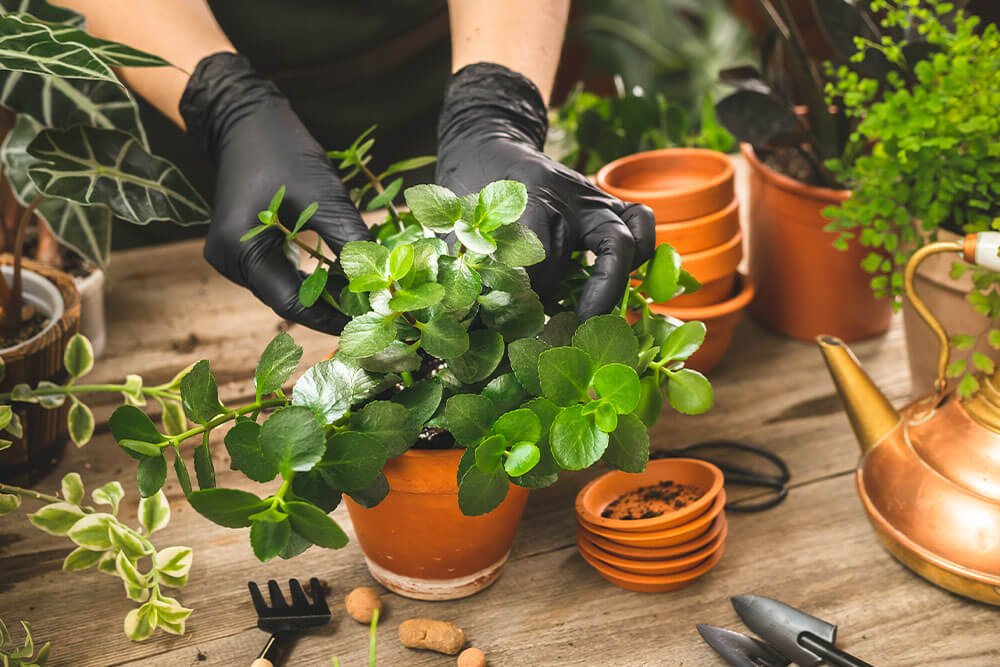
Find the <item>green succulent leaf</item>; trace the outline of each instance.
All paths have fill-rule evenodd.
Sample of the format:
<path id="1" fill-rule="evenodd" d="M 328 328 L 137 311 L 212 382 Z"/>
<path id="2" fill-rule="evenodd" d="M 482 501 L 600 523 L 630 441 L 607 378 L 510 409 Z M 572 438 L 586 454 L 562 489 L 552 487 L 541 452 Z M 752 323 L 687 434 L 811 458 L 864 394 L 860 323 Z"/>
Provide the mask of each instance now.
<path id="1" fill-rule="evenodd" d="M 90 341 L 84 336 L 80 334 L 74 334 L 67 343 L 64 353 L 64 365 L 71 378 L 76 379 L 85 375 L 92 370 L 94 362 L 94 353 Z"/>
<path id="2" fill-rule="evenodd" d="M 301 304 L 307 308 L 311 308 L 319 300 L 326 288 L 329 277 L 328 271 L 322 267 L 318 267 L 304 279 L 300 286 L 298 298 Z"/>
<path id="3" fill-rule="evenodd" d="M 526 391 L 536 396 L 541 395 L 542 391 L 539 378 L 539 356 L 550 347 L 547 343 L 535 338 L 523 338 L 511 342 L 508 346 L 508 357 L 513 371 L 517 379 Z"/>
<path id="4" fill-rule="evenodd" d="M 609 439 L 608 434 L 598 429 L 592 417 L 584 414 L 582 405 L 573 405 L 562 410 L 553 422 L 551 430 L 551 449 L 556 462 L 563 468 L 569 470 L 580 470 L 590 466 L 600 459 L 608 445 Z"/>
<path id="5" fill-rule="evenodd" d="M 524 268 L 508 266 L 490 257 L 485 257 L 474 265 L 478 272 L 483 284 L 493 289 L 513 293 L 523 292 L 531 289 L 529 276 Z"/>
<path id="6" fill-rule="evenodd" d="M 292 404 L 309 408 L 322 424 L 331 424 L 346 414 L 352 405 L 365 399 L 377 388 L 378 384 L 368 373 L 337 358 L 333 358 L 319 363 L 306 370 L 293 387 Z"/>
<path id="7" fill-rule="evenodd" d="M 544 247 L 535 233 L 523 225 L 517 224 L 508 224 L 492 232 L 492 236 L 496 244 L 496 250 L 493 255 L 497 260 L 509 266 L 517 267 L 530 266 L 538 263 L 544 260 L 546 255 Z"/>
<path id="8" fill-rule="evenodd" d="M 194 462 L 197 481 L 200 489 L 215 488 L 216 482 L 214 464 L 208 442 L 207 441 L 194 449 Z"/>
<path id="9" fill-rule="evenodd" d="M 459 198 L 452 192 L 446 188 L 431 184 L 412 186 L 404 191 L 404 198 L 408 207 L 421 225 L 437 233 L 447 233 L 451 231 L 454 225 L 462 217 L 462 207 Z"/>
<path id="10" fill-rule="evenodd" d="M 593 404 L 595 408 L 592 414 L 596 426 L 602 431 L 606 433 L 610 433 L 616 429 L 618 424 L 618 414 L 613 406 L 607 403 L 601 402 Z"/>
<path id="11" fill-rule="evenodd" d="M 301 536 L 318 546 L 337 549 L 346 545 L 348 541 L 347 536 L 335 521 L 321 510 L 312 504 L 296 501 L 290 501 L 285 503 L 285 508 L 288 514 L 292 529 Z"/>
<path id="12" fill-rule="evenodd" d="M 166 442 L 166 438 L 159 433 L 152 421 L 143 411 L 134 406 L 126 405 L 115 410 L 108 422 L 109 429 L 119 445 L 127 441 L 155 444 L 158 453 L 160 443 Z"/>
<path id="13" fill-rule="evenodd" d="M 559 312 L 551 317 L 550 317 L 539 337 L 543 341 L 554 347 L 563 346 L 568 346 L 573 344 L 573 337 L 578 328 L 580 323 L 574 312 Z"/>
<path id="14" fill-rule="evenodd" d="M 374 355 L 357 360 L 358 365 L 365 370 L 377 373 L 395 373 L 419 370 L 422 362 L 415 346 L 399 340 L 395 340 L 384 349 Z"/>
<path id="15" fill-rule="evenodd" d="M 75 472 L 70 472 L 63 476 L 60 487 L 63 498 L 68 502 L 72 504 L 80 504 L 84 497 L 85 491 L 81 476 Z"/>
<path id="16" fill-rule="evenodd" d="M 323 430 L 312 411 L 305 407 L 292 405 L 278 410 L 269 416 L 260 429 L 260 443 L 265 459 L 276 468 L 283 477 L 290 477 L 294 471 L 303 471 L 311 469 L 324 455 L 325 445 Z"/>
<path id="17" fill-rule="evenodd" d="M 443 256 L 439 259 L 439 280 L 445 291 L 441 304 L 449 310 L 460 310 L 470 307 L 476 300 L 482 291 L 483 285 L 482 279 L 477 271 L 470 266 L 464 256 L 457 257 Z"/>
<path id="18" fill-rule="evenodd" d="M 486 379 L 498 366 L 504 355 L 504 341 L 500 333 L 487 330 L 475 330 L 469 334 L 470 347 L 466 353 L 448 361 L 448 367 L 460 381 L 467 383 L 477 382 Z"/>
<path id="19" fill-rule="evenodd" d="M 188 497 L 190 504 L 204 517 L 217 524 L 230 528 L 248 527 L 251 523 L 250 516 L 266 509 L 269 505 L 253 494 L 242 490 L 222 488 L 213 488 L 194 491 Z"/>
<path id="20" fill-rule="evenodd" d="M 589 387 L 594 374 L 594 365 L 588 354 L 582 350 L 574 347 L 554 347 L 539 354 L 539 379 L 543 395 L 558 405 L 565 406 L 587 400 Z"/>
<path id="21" fill-rule="evenodd" d="M 339 257 L 340 264 L 349 280 L 350 289 L 354 292 L 364 292 L 386 287 L 388 283 L 388 263 L 390 251 L 385 247 L 370 241 L 353 241 L 344 245 Z"/>
<path id="22" fill-rule="evenodd" d="M 94 417 L 89 407 L 78 401 L 74 401 L 68 412 L 68 431 L 72 441 L 76 446 L 81 447 L 88 443 L 94 433 L 95 425 Z"/>
<path id="23" fill-rule="evenodd" d="M 478 194 L 477 205 L 474 212 L 474 220 L 475 226 L 488 231 L 506 225 L 517 222 L 523 214 L 527 204 L 527 190 L 524 184 L 514 180 L 502 180 L 489 183 Z"/>
<path id="24" fill-rule="evenodd" d="M 292 484 L 293 498 L 307 501 L 319 507 L 325 512 L 329 513 L 339 505 L 342 497 L 342 491 L 332 487 L 328 484 L 318 467 L 310 471 L 296 474 Z"/>
<path id="25" fill-rule="evenodd" d="M 373 401 L 351 416 L 350 425 L 353 430 L 374 440 L 385 448 L 389 457 L 398 456 L 410 448 L 419 436 L 422 425 L 405 407 L 396 402 L 384 401 Z"/>
<path id="26" fill-rule="evenodd" d="M 292 533 L 290 521 L 286 519 L 278 522 L 255 521 L 251 524 L 250 541 L 254 554 L 260 562 L 266 562 L 280 555 L 287 546 Z"/>
<path id="27" fill-rule="evenodd" d="M 429 282 L 410 288 L 397 290 L 387 304 L 393 311 L 402 312 L 408 312 L 430 307 L 436 305 L 442 301 L 446 289 L 438 283 Z"/>
<path id="28" fill-rule="evenodd" d="M 469 350 L 469 335 L 465 328 L 453 317 L 446 313 L 440 313 L 434 317 L 421 328 L 421 340 L 423 348 L 430 354 L 438 359 L 447 360 L 463 355 Z"/>
<path id="29" fill-rule="evenodd" d="M 669 374 L 668 393 L 668 398 L 674 409 L 683 414 L 701 414 L 712 408 L 714 403 L 714 393 L 710 383 L 701 373 L 692 369 L 684 368 Z"/>
<path id="30" fill-rule="evenodd" d="M 500 413 L 511 411 L 520 406 L 529 396 L 512 373 L 504 373 L 492 379 L 481 391 L 481 395 L 489 399 Z"/>
<path id="31" fill-rule="evenodd" d="M 638 356 L 638 344 L 635 334 L 626 321 L 617 315 L 601 315 L 591 318 L 578 327 L 572 337 L 572 345 L 586 352 L 597 366 L 615 363 L 634 367 Z"/>
<path id="32" fill-rule="evenodd" d="M 465 516 L 476 516 L 488 513 L 501 504 L 506 497 L 509 487 L 509 482 L 506 472 L 501 468 L 485 473 L 476 466 L 472 466 L 465 473 L 459 484 L 458 500 L 461 511 Z"/>
<path id="33" fill-rule="evenodd" d="M 673 298 L 677 291 L 679 277 L 681 269 L 681 256 L 673 247 L 667 244 L 658 245 L 653 258 L 648 264 L 645 277 L 639 289 L 657 303 L 665 302 Z"/>
<path id="34" fill-rule="evenodd" d="M 167 469 L 166 461 L 161 452 L 158 455 L 145 457 L 140 460 L 137 469 L 137 486 L 141 496 L 147 498 L 157 493 L 162 487 L 166 479 Z"/>
<path id="35" fill-rule="evenodd" d="M 609 444 L 602 457 L 605 463 L 615 468 L 626 472 L 637 473 L 644 471 L 649 459 L 650 442 L 647 428 L 640 419 L 633 415 L 619 415 L 617 427 L 610 435 Z"/>
<path id="36" fill-rule="evenodd" d="M 250 419 L 240 418 L 225 436 L 225 445 L 231 459 L 231 469 L 240 471 L 252 480 L 263 483 L 271 481 L 278 474 L 278 468 L 271 459 L 265 456 L 260 437 L 261 426 Z"/>
<path id="37" fill-rule="evenodd" d="M 454 224 L 454 233 L 457 238 L 465 247 L 474 252 L 485 255 L 491 255 L 497 248 L 497 244 L 490 234 L 472 226 L 463 220 L 460 220 Z"/>
<path id="38" fill-rule="evenodd" d="M 445 406 L 444 415 L 446 427 L 460 444 L 472 445 L 490 433 L 490 428 L 496 418 L 496 409 L 490 400 L 482 396 L 473 394 L 459 394 L 449 398 Z"/>
<path id="39" fill-rule="evenodd" d="M 368 508 L 374 507 L 380 503 L 388 494 L 390 489 L 387 480 L 383 474 L 380 474 L 373 483 L 366 488 L 360 491 L 356 491 L 349 494 L 352 500 L 356 502 L 363 507 Z"/>
<path id="40" fill-rule="evenodd" d="M 661 346 L 660 358 L 671 360 L 686 360 L 699 349 L 706 336 L 706 327 L 701 321 L 689 321 L 672 330 Z"/>
<path id="41" fill-rule="evenodd" d="M 397 393 L 391 400 L 405 407 L 409 412 L 410 416 L 417 424 L 422 425 L 428 421 L 437 411 L 443 397 L 443 386 L 439 380 L 433 377 L 419 381 Z"/>
<path id="42" fill-rule="evenodd" d="M 187 418 L 196 423 L 203 425 L 224 412 L 224 408 L 219 400 L 217 384 L 210 370 L 209 361 L 201 360 L 194 365 L 181 381 L 180 388 L 183 408 Z"/>
<path id="43" fill-rule="evenodd" d="M 651 427 L 658 419 L 662 410 L 663 400 L 663 395 L 661 387 L 657 379 L 651 376 L 645 376 L 640 381 L 640 395 L 639 402 L 636 408 L 633 412 L 647 427 Z"/>
<path id="44" fill-rule="evenodd" d="M 543 330 L 545 316 L 544 309 L 537 295 L 533 291 L 527 290 L 511 293 L 498 290 L 493 290 L 479 297 L 483 323 L 502 334 L 507 341 L 534 336 Z"/>
<path id="45" fill-rule="evenodd" d="M 383 350 L 396 339 L 395 315 L 386 316 L 375 312 L 371 312 L 352 319 L 344 328 L 340 337 L 340 350 L 347 356 L 358 358 L 371 356 Z"/>
<path id="46" fill-rule="evenodd" d="M 504 462 L 504 468 L 508 475 L 512 477 L 520 477 L 527 474 L 539 463 L 541 456 L 539 448 L 534 444 L 526 442 L 519 442 L 510 451 L 509 455 Z"/>
<path id="47" fill-rule="evenodd" d="M 630 366 L 619 363 L 612 363 L 600 367 L 593 376 L 593 386 L 598 395 L 620 414 L 630 413 L 636 409 L 640 399 L 641 391 L 640 382 L 635 370 Z"/>
<path id="48" fill-rule="evenodd" d="M 287 332 L 281 332 L 268 343 L 259 360 L 254 375 L 254 384 L 256 391 L 259 396 L 267 395 L 279 390 L 288 381 L 301 359 L 303 351 Z"/>
<path id="49" fill-rule="evenodd" d="M 210 217 L 208 205 L 175 166 L 163 159 L 150 154 L 136 138 L 122 131 L 77 125 L 65 130 L 45 129 L 27 147 L 28 154 L 39 161 L 28 172 L 33 184 L 43 193 L 87 205 L 104 204 L 118 216 L 135 224 L 144 225 L 153 220 L 169 220 L 182 226 L 207 223 Z"/>
<path id="50" fill-rule="evenodd" d="M 535 443 L 542 437 L 541 421 L 534 411 L 528 408 L 520 408 L 500 415 L 493 424 L 492 431 L 497 434 L 504 436 L 507 442 L 512 443 L 522 442 Z"/>
<path id="51" fill-rule="evenodd" d="M 508 445 L 508 441 L 501 435 L 493 435 L 486 438 L 479 444 L 475 448 L 475 464 L 483 473 L 489 473 L 502 468 L 503 460 L 503 455 Z"/>

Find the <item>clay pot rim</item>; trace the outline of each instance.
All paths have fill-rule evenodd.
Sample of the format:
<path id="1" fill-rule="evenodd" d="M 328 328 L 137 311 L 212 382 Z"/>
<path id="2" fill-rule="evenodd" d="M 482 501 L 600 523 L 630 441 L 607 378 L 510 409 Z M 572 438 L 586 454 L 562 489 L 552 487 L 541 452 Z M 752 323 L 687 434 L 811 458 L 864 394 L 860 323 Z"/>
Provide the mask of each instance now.
<path id="1" fill-rule="evenodd" d="M 666 148 L 635 153 L 619 158 L 603 166 L 596 174 L 596 181 L 599 187 L 626 201 L 642 201 L 654 198 L 663 200 L 667 200 L 710 192 L 734 178 L 734 169 L 727 154 L 707 149 L 697 148 Z M 699 158 L 712 162 L 723 167 L 717 175 L 699 182 L 696 186 L 684 188 L 656 189 L 637 189 L 621 187 L 609 181 L 613 172 L 626 166 L 650 160 L 659 160 L 664 158 Z"/>
<path id="2" fill-rule="evenodd" d="M 703 226 L 710 226 L 717 223 L 731 215 L 735 212 L 738 213 L 739 209 L 739 200 L 735 198 L 723 208 L 709 214 L 695 218 L 673 222 L 657 223 L 654 229 L 659 232 L 682 232 L 691 230 Z"/>
<path id="3" fill-rule="evenodd" d="M 723 512 L 726 501 L 726 493 L 724 489 L 716 497 L 714 501 L 704 513 L 688 522 L 674 527 L 652 532 L 625 532 L 591 524 L 577 516 L 578 525 L 587 531 L 611 541 L 630 546 L 654 546 L 658 542 L 684 536 L 691 535 L 689 539 L 676 542 L 678 544 L 698 538 L 707 530 L 711 529 L 712 522 Z"/>
<path id="4" fill-rule="evenodd" d="M 836 189 L 809 185 L 776 171 L 758 159 L 752 145 L 744 142 L 740 146 L 741 153 L 746 158 L 749 165 L 773 185 L 779 188 L 801 197 L 813 199 L 832 204 L 839 204 L 850 197 L 851 191 L 847 189 Z"/>
<path id="5" fill-rule="evenodd" d="M 748 274 L 738 273 L 738 278 L 740 285 L 739 293 L 724 302 L 703 306 L 683 307 L 670 307 L 668 302 L 664 304 L 659 304 L 659 312 L 675 317 L 684 321 L 697 320 L 707 320 L 716 319 L 742 310 L 750 303 L 755 293 L 755 285 Z"/>
<path id="6" fill-rule="evenodd" d="M 650 461 L 643 473 L 634 474 L 615 470 L 604 474 L 596 478 L 583 487 L 576 497 L 575 508 L 577 516 L 588 524 L 607 529 L 631 533 L 647 533 L 682 526 L 691 519 L 695 519 L 712 507 L 724 484 L 724 476 L 720 469 L 713 464 L 700 459 L 686 458 L 665 458 Z M 698 468 L 709 473 L 711 477 L 711 486 L 695 501 L 681 508 L 647 519 L 627 520 L 606 518 L 588 508 L 588 498 L 602 486 L 621 479 L 629 481 L 632 477 L 637 484 L 632 489 L 662 481 L 679 479 L 675 471 L 684 468 Z M 652 474 L 654 478 L 649 481 L 634 479 L 647 473 Z"/>
<path id="7" fill-rule="evenodd" d="M 578 532 L 583 531 L 590 542 L 601 549 L 622 558 L 638 561 L 655 561 L 674 558 L 685 555 L 702 548 L 714 540 L 721 532 L 723 525 L 727 525 L 728 521 L 723 511 L 713 521 L 709 527 L 703 534 L 688 541 L 666 547 L 634 546 L 623 544 L 604 538 L 586 530 L 578 525 Z"/>
<path id="8" fill-rule="evenodd" d="M 694 568 L 670 575 L 643 575 L 626 572 L 602 562 L 597 559 L 578 551 L 583 559 L 603 576 L 632 584 L 656 586 L 654 585 L 673 585 L 689 583 L 705 575 L 718 564 L 725 550 L 724 545 Z"/>
<path id="9" fill-rule="evenodd" d="M 743 230 L 738 230 L 730 239 L 723 243 L 697 252 L 681 255 L 684 267 L 704 284 L 718 280 L 730 275 L 736 271 L 744 255 L 743 246 Z"/>
<path id="10" fill-rule="evenodd" d="M 607 565 L 635 574 L 658 576 L 669 574 L 678 574 L 695 567 L 708 558 L 723 546 L 728 536 L 728 524 L 723 523 L 721 531 L 705 545 L 691 552 L 675 557 L 653 560 L 630 559 L 607 551 L 588 540 L 586 533 L 578 529 L 577 538 L 578 550 L 589 550 L 590 554 Z M 655 572 L 667 566 L 673 566 L 680 568 L 672 572 Z M 636 572 L 628 568 L 633 568 L 637 570 L 645 569 L 647 572 Z"/>

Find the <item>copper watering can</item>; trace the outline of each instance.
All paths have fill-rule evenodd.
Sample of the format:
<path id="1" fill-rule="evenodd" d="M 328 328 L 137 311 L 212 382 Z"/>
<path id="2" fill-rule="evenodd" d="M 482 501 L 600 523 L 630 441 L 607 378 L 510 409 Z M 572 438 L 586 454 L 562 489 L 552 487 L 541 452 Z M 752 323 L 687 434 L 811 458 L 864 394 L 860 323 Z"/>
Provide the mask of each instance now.
<path id="1" fill-rule="evenodd" d="M 948 391 L 945 372 L 949 356 L 949 338 L 944 328 L 923 303 L 913 287 L 918 265 L 931 254 L 951 253 L 977 265 L 1000 272 L 1000 232 L 984 232 L 951 242 L 936 242 L 919 249 L 908 262 L 903 280 L 908 300 L 937 336 L 940 345 L 934 393 L 897 411 L 867 375 L 846 345 L 834 336 L 819 336 L 818 342 L 862 451 L 856 474 L 858 493 L 881 544 L 898 560 L 923 578 L 962 596 L 1000 606 L 1000 369 L 991 377 L 980 378 L 981 389 L 968 400 Z"/>

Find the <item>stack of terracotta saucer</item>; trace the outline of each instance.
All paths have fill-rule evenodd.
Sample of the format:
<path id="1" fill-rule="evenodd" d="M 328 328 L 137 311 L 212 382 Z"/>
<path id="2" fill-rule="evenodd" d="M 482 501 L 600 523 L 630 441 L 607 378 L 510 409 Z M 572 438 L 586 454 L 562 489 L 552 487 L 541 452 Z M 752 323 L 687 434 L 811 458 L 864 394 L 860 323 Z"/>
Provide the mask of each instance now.
<path id="1" fill-rule="evenodd" d="M 679 458 L 650 461 L 644 473 L 635 474 L 614 471 L 595 479 L 582 489 L 576 498 L 577 543 L 580 554 L 605 580 L 626 589 L 641 592 L 665 592 L 689 585 L 710 571 L 721 559 L 728 530 L 724 509 L 726 499 L 721 471 L 714 465 L 700 460 Z"/>
<path id="2" fill-rule="evenodd" d="M 707 340 L 688 362 L 688 366 L 707 372 L 720 362 L 732 340 L 735 328 L 755 291 L 749 279 L 737 271 L 743 257 L 744 244 L 739 222 L 739 204 L 734 193 L 734 169 L 729 156 L 715 151 L 691 148 L 668 148 L 629 155 L 609 163 L 596 174 L 596 182 L 600 188 L 625 201 L 643 203 L 652 209 L 656 222 L 656 245 L 669 244 L 681 255 L 684 269 L 691 273 L 703 286 L 698 291 L 680 296 L 661 304 L 652 304 L 652 310 L 686 321 L 702 320 L 707 328 Z"/>

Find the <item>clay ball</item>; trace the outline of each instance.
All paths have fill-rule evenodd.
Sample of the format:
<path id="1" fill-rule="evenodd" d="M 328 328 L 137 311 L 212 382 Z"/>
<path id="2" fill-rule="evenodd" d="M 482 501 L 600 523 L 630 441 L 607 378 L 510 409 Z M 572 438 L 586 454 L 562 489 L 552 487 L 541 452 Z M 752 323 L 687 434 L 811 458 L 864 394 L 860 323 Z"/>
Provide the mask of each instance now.
<path id="1" fill-rule="evenodd" d="M 345 606 L 348 613 L 353 619 L 360 623 L 367 624 L 371 622 L 374 612 L 377 608 L 381 616 L 382 602 L 379 593 L 374 589 L 370 587 L 358 587 L 351 591 L 345 598 Z"/>
<path id="2" fill-rule="evenodd" d="M 485 653 L 479 648 L 472 647 L 465 650 L 458 656 L 457 663 L 457 667 L 486 667 L 487 661 Z"/>

